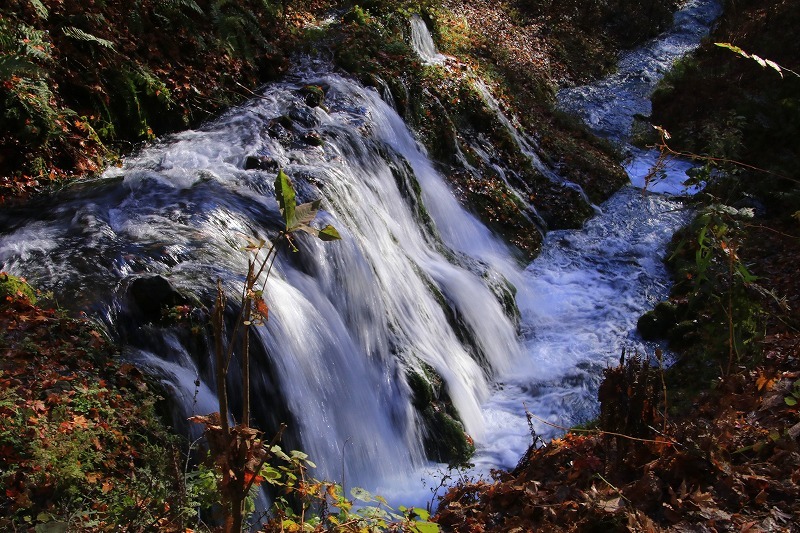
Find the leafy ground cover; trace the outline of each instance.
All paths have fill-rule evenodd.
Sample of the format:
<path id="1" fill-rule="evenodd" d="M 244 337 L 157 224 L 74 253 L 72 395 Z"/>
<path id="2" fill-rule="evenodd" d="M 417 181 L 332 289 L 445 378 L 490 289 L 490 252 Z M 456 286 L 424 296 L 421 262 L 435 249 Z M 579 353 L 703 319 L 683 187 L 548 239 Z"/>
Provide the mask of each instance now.
<path id="1" fill-rule="evenodd" d="M 157 416 L 158 393 L 137 368 L 120 361 L 113 348 L 93 325 L 84 319 L 72 319 L 51 308 L 34 304 L 32 290 L 17 279 L 0 273 L 0 398 L 0 526 L 3 530 L 70 531 L 101 531 L 124 524 L 128 531 L 179 531 L 192 513 L 184 497 L 181 444 Z"/>
<path id="2" fill-rule="evenodd" d="M 679 307 L 697 291 L 698 266 L 709 252 L 706 276 L 716 309 L 695 308 L 683 318 L 710 326 L 681 337 L 693 341 L 673 372 L 646 371 L 636 364 L 607 372 L 602 432 L 575 432 L 541 449 L 531 449 L 514 472 L 498 473 L 495 481 L 464 482 L 445 496 L 436 520 L 445 528 L 460 531 L 796 531 L 798 522 L 799 346 L 796 309 L 800 299 L 795 260 L 800 254 L 797 236 L 796 83 L 722 49 L 709 48 L 682 66 L 656 98 L 654 119 L 676 134 L 678 148 L 725 160 L 747 161 L 781 176 L 752 172 L 732 163 L 709 170 L 735 177 L 709 189 L 713 201 L 755 211 L 756 217 L 741 226 L 732 242 L 726 224 L 708 225 L 703 240 L 690 233 L 686 256 L 692 278 L 673 303 Z M 0 97 L 3 101 L 0 135 L 0 195 L 10 202 L 57 180 L 95 172 L 137 143 L 213 115 L 283 68 L 290 48 L 330 47 L 339 65 L 371 84 L 384 77 L 406 117 L 432 143 L 450 130 L 425 130 L 427 120 L 453 117 L 468 129 L 482 123 L 503 147 L 502 130 L 475 110 L 476 96 L 459 79 L 419 65 L 404 39 L 405 16 L 423 9 L 444 50 L 488 79 L 502 106 L 523 119 L 556 166 L 597 200 L 610 192 L 619 171 L 609 149 L 546 108 L 553 82 L 572 83 L 607 71 L 616 50 L 658 30 L 669 2 L 651 2 L 649 14 L 635 31 L 608 15 L 627 2 L 557 3 L 456 2 L 422 6 L 381 1 L 345 7 L 334 30 L 317 27 L 330 6 L 325 2 L 292 4 L 200 0 L 81 4 L 67 0 L 13 0 L 0 7 Z M 0 386 L 0 480 L 5 497 L 0 504 L 0 528 L 83 529 L 177 530 L 184 528 L 194 506 L 187 502 L 177 444 L 155 417 L 155 393 L 135 368 L 121 363 L 93 326 L 34 304 L 34 292 L 10 278 L 0 278 Z M 732 2 L 715 40 L 730 42 L 798 71 L 796 43 L 785 39 L 796 25 L 797 2 L 785 0 L 767 5 L 745 1 Z M 468 202 L 484 203 L 492 217 L 511 227 L 515 208 L 488 174 L 482 180 L 452 178 Z M 755 327 L 749 329 L 745 350 L 732 352 L 732 305 L 723 305 L 735 276 L 728 267 L 735 257 L 755 279 L 735 278 Z M 687 385 L 687 375 L 703 377 Z M 714 389 L 696 397 L 713 382 Z"/>

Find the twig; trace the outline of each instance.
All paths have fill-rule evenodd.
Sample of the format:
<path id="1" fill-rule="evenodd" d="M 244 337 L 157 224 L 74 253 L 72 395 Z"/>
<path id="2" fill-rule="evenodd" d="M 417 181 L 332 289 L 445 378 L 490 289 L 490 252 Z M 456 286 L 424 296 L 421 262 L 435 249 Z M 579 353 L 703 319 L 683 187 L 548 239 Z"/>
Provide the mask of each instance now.
<path id="1" fill-rule="evenodd" d="M 765 169 L 739 161 L 721 157 L 716 157 L 675 150 L 668 145 L 662 134 L 662 142 L 654 147 L 658 149 L 663 153 L 665 152 L 671 155 L 686 158 L 693 160 L 699 160 L 718 163 L 728 163 L 751 170 L 767 174 L 798 184 L 800 184 L 800 180 L 795 179 L 780 173 Z"/>
<path id="2" fill-rule="evenodd" d="M 619 497 L 623 499 L 630 504 L 631 503 L 629 499 L 625 497 L 621 490 L 612 484 L 603 476 L 599 473 L 596 472 L 594 475 L 596 476 L 604 482 L 619 495 Z"/>
<path id="3" fill-rule="evenodd" d="M 282 423 L 279 428 L 278 431 L 270 442 L 267 448 L 264 456 L 257 467 L 254 471 L 254 475 L 250 479 L 242 494 L 248 494 L 261 469 L 272 454 L 271 449 L 280 439 L 284 430 L 288 427 Z"/>
<path id="4" fill-rule="evenodd" d="M 663 441 L 633 437 L 628 435 L 596 429 L 591 429 L 569 428 L 552 423 L 541 418 L 531 413 L 530 416 L 543 423 L 549 426 L 568 432 L 594 433 L 619 437 L 635 441 L 658 444 L 663 444 Z M 664 436 L 668 438 L 671 444 L 679 445 L 681 444 L 670 437 Z"/>

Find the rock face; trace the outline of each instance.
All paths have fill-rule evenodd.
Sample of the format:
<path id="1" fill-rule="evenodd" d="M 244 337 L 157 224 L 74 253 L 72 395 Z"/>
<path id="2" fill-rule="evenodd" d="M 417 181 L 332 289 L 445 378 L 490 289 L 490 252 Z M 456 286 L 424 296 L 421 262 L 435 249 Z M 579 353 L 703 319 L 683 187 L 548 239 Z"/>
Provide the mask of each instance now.
<path id="1" fill-rule="evenodd" d="M 189 300 L 183 295 L 163 276 L 156 275 L 145 277 L 139 277 L 130 284 L 127 293 L 128 298 L 138 310 L 144 322 L 158 322 L 162 320 L 162 310 L 169 307 L 188 304 Z"/>

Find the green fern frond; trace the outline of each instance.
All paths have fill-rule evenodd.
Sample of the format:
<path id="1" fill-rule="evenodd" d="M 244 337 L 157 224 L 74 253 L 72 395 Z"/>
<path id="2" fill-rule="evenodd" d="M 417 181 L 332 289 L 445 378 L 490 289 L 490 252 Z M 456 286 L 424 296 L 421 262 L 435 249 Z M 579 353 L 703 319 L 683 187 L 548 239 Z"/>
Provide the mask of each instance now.
<path id="1" fill-rule="evenodd" d="M 149 69 L 145 66 L 141 65 L 130 72 L 130 76 L 138 86 L 143 87 L 146 94 L 155 98 L 169 107 L 174 103 L 171 96 L 171 93 L 166 85 Z"/>
<path id="2" fill-rule="evenodd" d="M 29 0 L 29 2 L 35 11 L 38 17 L 42 19 L 47 19 L 49 16 L 49 12 L 46 6 L 39 0 Z"/>
<path id="3" fill-rule="evenodd" d="M 176 9 L 186 8 L 199 14 L 203 15 L 204 13 L 201 7 L 193 0 L 161 0 L 160 4 L 166 7 Z"/>
<path id="4" fill-rule="evenodd" d="M 45 71 L 38 65 L 22 57 L 15 55 L 9 55 L 5 56 L 0 56 L 0 80 L 8 80 L 13 76 L 18 76 L 39 77 L 44 75 Z"/>
<path id="5" fill-rule="evenodd" d="M 93 42 L 107 48 L 114 50 L 114 45 L 112 42 L 102 38 L 97 37 L 78 28 L 71 26 L 67 27 L 63 27 L 62 32 L 68 37 L 87 42 Z"/>

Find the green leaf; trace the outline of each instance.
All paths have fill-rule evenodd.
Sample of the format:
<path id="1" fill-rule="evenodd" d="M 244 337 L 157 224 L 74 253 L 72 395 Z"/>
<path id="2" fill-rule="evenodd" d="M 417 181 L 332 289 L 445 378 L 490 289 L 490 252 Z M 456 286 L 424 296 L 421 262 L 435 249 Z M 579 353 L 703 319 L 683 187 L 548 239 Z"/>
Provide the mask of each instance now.
<path id="1" fill-rule="evenodd" d="M 293 459 L 297 459 L 303 461 L 307 459 L 308 457 L 309 456 L 305 453 L 301 451 L 296 450 L 292 450 L 290 453 Z"/>
<path id="2" fill-rule="evenodd" d="M 419 533 L 440 533 L 440 526 L 436 523 L 430 522 L 424 521 L 426 522 L 417 522 L 413 524 L 415 530 Z"/>
<path id="3" fill-rule="evenodd" d="M 93 42 L 102 46 L 114 50 L 114 44 L 110 41 L 95 36 L 76 27 L 69 26 L 67 27 L 62 27 L 62 32 L 68 37 L 87 42 Z"/>
<path id="4" fill-rule="evenodd" d="M 785 403 L 789 406 L 793 407 L 794 406 L 798 403 L 797 399 L 792 396 L 786 396 L 784 399 Z"/>
<path id="5" fill-rule="evenodd" d="M 298 224 L 289 231 L 301 231 L 309 234 L 315 237 L 319 237 L 319 230 L 313 227 L 306 224 Z"/>
<path id="6" fill-rule="evenodd" d="M 296 206 L 296 194 L 293 186 L 288 176 L 280 169 L 275 181 L 275 193 L 278 204 L 285 223 L 286 231 L 289 231 L 298 224 L 297 223 L 295 212 Z"/>
<path id="7" fill-rule="evenodd" d="M 413 513 L 417 516 L 423 521 L 427 521 L 430 516 L 430 513 L 425 509 L 417 507 L 413 508 Z"/>
<path id="8" fill-rule="evenodd" d="M 362 488 L 358 487 L 354 487 L 350 492 L 353 497 L 361 501 L 366 502 L 374 501 L 374 496 L 369 492 Z"/>
<path id="9" fill-rule="evenodd" d="M 319 230 L 317 235 L 320 240 L 325 241 L 329 241 L 340 240 L 341 237 L 337 230 L 331 225 L 327 225 Z"/>
<path id="10" fill-rule="evenodd" d="M 280 446 L 276 445 L 275 445 L 270 448 L 270 452 L 272 453 L 279 458 L 285 460 L 283 461 L 291 462 L 291 460 L 289 456 L 282 450 Z"/>
<path id="11" fill-rule="evenodd" d="M 29 2 L 34 9 L 38 17 L 46 20 L 49 16 L 49 12 L 46 6 L 39 0 L 29 0 Z"/>

